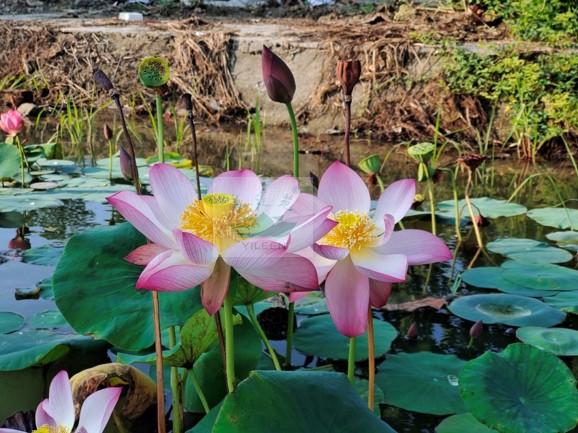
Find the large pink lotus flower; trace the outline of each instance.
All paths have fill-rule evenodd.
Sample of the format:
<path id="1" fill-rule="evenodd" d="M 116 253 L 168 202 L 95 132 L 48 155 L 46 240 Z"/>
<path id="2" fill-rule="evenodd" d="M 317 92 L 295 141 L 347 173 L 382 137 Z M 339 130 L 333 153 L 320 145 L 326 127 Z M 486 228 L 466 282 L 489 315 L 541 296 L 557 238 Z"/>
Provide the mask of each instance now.
<path id="1" fill-rule="evenodd" d="M 411 179 L 400 180 L 390 185 L 380 196 L 374 215 L 370 216 L 370 195 L 362 179 L 350 168 L 339 162 L 334 162 L 325 173 L 320 181 L 318 196 L 320 200 L 333 206 L 331 218 L 339 223 L 336 227 L 313 246 L 313 250 L 324 258 L 316 261 L 321 274 L 326 274 L 325 293 L 329 310 L 338 330 L 345 335 L 351 337 L 363 334 L 366 328 L 367 312 L 370 304 L 378 309 L 385 304 L 391 291 L 391 283 L 405 281 L 408 266 L 448 260 L 453 256 L 442 240 L 427 231 L 411 229 L 393 231 L 395 224 L 405 216 L 409 210 L 415 194 L 415 181 Z"/>
<path id="2" fill-rule="evenodd" d="M 198 200 L 194 186 L 182 172 L 168 164 L 156 164 L 148 171 L 154 196 L 142 196 L 130 191 L 122 191 L 108 198 L 109 202 L 129 221 L 152 242 L 133 251 L 127 258 L 130 262 L 146 266 L 136 283 L 136 288 L 163 291 L 183 291 L 201 284 L 201 299 L 206 310 L 212 315 L 220 308 L 228 290 L 228 281 L 231 267 L 251 283 L 265 290 L 290 292 L 296 290 L 313 290 L 319 287 L 315 268 L 309 260 L 293 253 L 309 246 L 330 231 L 337 223 L 326 218 L 332 207 L 326 206 L 305 220 L 290 222 L 280 220 L 300 195 L 297 180 L 289 176 L 283 176 L 270 183 L 264 191 L 259 177 L 250 170 L 230 171 L 215 177 L 203 200 Z"/>
<path id="3" fill-rule="evenodd" d="M 7 133 L 9 137 L 14 137 L 22 130 L 23 124 L 23 118 L 17 110 L 11 109 L 4 113 L 0 114 L 0 127 L 3 131 Z"/>
<path id="4" fill-rule="evenodd" d="M 32 433 L 72 433 L 75 422 L 75 407 L 68 375 L 66 371 L 61 371 L 55 376 L 50 385 L 48 398 L 44 400 L 38 405 L 35 415 L 37 429 Z M 78 426 L 74 432 L 78 433 L 99 433 L 103 432 L 122 391 L 122 387 L 110 387 L 95 392 L 86 398 L 81 408 Z M 0 433 L 21 433 L 19 430 L 0 428 Z"/>

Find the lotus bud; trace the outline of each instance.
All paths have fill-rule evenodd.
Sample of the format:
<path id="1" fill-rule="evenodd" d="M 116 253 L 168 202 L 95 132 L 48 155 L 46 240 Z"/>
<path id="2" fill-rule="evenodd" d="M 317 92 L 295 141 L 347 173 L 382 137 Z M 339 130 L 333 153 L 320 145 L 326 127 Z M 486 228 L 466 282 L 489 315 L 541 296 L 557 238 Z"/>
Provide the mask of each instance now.
<path id="1" fill-rule="evenodd" d="M 472 325 L 469 332 L 472 339 L 477 338 L 483 333 L 483 323 L 480 319 Z"/>
<path id="2" fill-rule="evenodd" d="M 113 132 L 111 128 L 110 128 L 108 124 L 104 124 L 103 129 L 103 134 L 106 140 L 108 141 L 112 140 L 113 136 Z"/>
<path id="3" fill-rule="evenodd" d="M 187 111 L 191 111 L 193 108 L 192 97 L 190 94 L 186 93 L 187 94 L 183 94 L 182 98 L 185 106 L 185 108 Z"/>
<path id="4" fill-rule="evenodd" d="M 479 212 L 476 216 L 475 214 L 474 223 L 479 227 L 485 227 L 490 225 L 490 221 L 486 218 L 480 213 Z"/>
<path id="5" fill-rule="evenodd" d="M 113 89 L 113 85 L 109 78 L 108 77 L 102 70 L 97 68 L 93 73 L 93 78 L 96 83 L 100 85 L 103 89 L 108 91 L 109 90 Z"/>
<path id="6" fill-rule="evenodd" d="M 336 69 L 337 76 L 341 84 L 343 90 L 344 98 L 346 99 L 351 96 L 354 87 L 359 81 L 361 73 L 361 64 L 359 60 L 339 60 L 337 64 L 337 71 Z"/>
<path id="7" fill-rule="evenodd" d="M 418 334 L 418 327 L 416 322 L 412 322 L 408 329 L 407 328 L 406 337 L 409 339 L 413 339 L 417 338 Z"/>
<path id="8" fill-rule="evenodd" d="M 481 165 L 486 159 L 486 155 L 476 154 L 477 153 L 472 153 L 459 158 L 457 161 L 462 165 L 468 169 L 473 171 Z"/>
<path id="9" fill-rule="evenodd" d="M 133 180 L 132 165 L 132 159 L 129 153 L 125 150 L 123 146 L 121 146 L 119 151 L 120 155 L 120 165 L 123 176 L 126 180 L 131 181 Z"/>
<path id="10" fill-rule="evenodd" d="M 23 124 L 23 118 L 17 110 L 11 109 L 8 112 L 0 114 L 0 127 L 3 131 L 7 133 L 9 137 L 14 137 L 22 130 Z"/>
<path id="11" fill-rule="evenodd" d="M 26 250 L 31 248 L 31 244 L 29 240 L 25 238 L 23 232 L 21 228 L 16 229 L 16 236 L 8 242 L 8 248 L 13 249 Z"/>
<path id="12" fill-rule="evenodd" d="M 295 80 L 291 71 L 284 61 L 282 60 L 269 49 L 263 45 L 262 58 L 262 69 L 263 79 L 270 99 L 276 102 L 287 104 L 292 101 L 296 88 Z"/>

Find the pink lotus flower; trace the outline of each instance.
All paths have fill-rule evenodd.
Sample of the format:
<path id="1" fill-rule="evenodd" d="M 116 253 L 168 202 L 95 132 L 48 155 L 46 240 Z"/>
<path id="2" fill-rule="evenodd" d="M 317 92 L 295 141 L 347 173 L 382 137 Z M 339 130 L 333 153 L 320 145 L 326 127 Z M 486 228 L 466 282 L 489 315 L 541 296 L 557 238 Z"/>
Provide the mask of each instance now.
<path id="1" fill-rule="evenodd" d="M 148 171 L 154 196 L 140 196 L 131 191 L 122 191 L 108 198 L 109 202 L 129 221 L 153 243 L 136 248 L 126 259 L 135 264 L 146 265 L 136 284 L 137 289 L 168 291 L 184 291 L 202 283 L 201 296 L 204 307 L 211 315 L 218 311 L 228 291 L 228 279 L 231 267 L 251 283 L 265 290 L 289 292 L 296 290 L 312 290 L 319 287 L 315 268 L 309 260 L 293 253 L 309 246 L 330 231 L 336 223 L 326 218 L 332 207 L 326 206 L 305 220 L 289 222 L 280 219 L 299 197 L 298 181 L 290 176 L 279 177 L 263 190 L 260 178 L 250 170 L 230 171 L 217 176 L 203 199 L 199 201 L 193 185 L 182 172 L 168 164 L 156 164 Z"/>
<path id="2" fill-rule="evenodd" d="M 37 428 L 33 433 L 49 433 L 53 432 L 64 433 L 72 433 L 75 422 L 75 407 L 68 375 L 66 371 L 61 371 L 55 376 L 50 385 L 48 398 L 44 400 L 38 405 L 35 415 Z M 86 398 L 81 409 L 79 423 L 75 433 L 102 433 L 120 396 L 122 387 L 111 387 L 97 391 Z M 0 428 L 0 433 L 22 433 L 17 430 Z"/>
<path id="3" fill-rule="evenodd" d="M 18 111 L 13 109 L 11 109 L 4 113 L 0 114 L 0 128 L 7 133 L 9 137 L 14 137 L 22 130 L 23 124 L 23 119 Z"/>
<path id="4" fill-rule="evenodd" d="M 295 80 L 293 75 L 287 64 L 267 47 L 263 45 L 262 58 L 262 72 L 263 78 L 268 95 L 272 101 L 287 104 L 292 101 L 296 88 Z"/>
<path id="5" fill-rule="evenodd" d="M 318 194 L 320 200 L 333 206 L 333 214 L 329 216 L 339 223 L 336 227 L 313 246 L 313 250 L 322 256 L 326 261 L 318 263 L 321 274 L 326 273 L 325 294 L 329 310 L 338 330 L 349 338 L 365 333 L 367 313 L 370 304 L 377 308 L 384 306 L 391 291 L 391 283 L 405 281 L 408 266 L 448 260 L 452 258 L 452 254 L 442 240 L 427 231 L 409 229 L 393 232 L 394 225 L 405 216 L 411 207 L 415 193 L 415 181 L 411 179 L 400 180 L 390 185 L 380 196 L 374 215 L 370 218 L 370 195 L 362 179 L 350 168 L 339 162 L 334 162 L 321 178 Z"/>

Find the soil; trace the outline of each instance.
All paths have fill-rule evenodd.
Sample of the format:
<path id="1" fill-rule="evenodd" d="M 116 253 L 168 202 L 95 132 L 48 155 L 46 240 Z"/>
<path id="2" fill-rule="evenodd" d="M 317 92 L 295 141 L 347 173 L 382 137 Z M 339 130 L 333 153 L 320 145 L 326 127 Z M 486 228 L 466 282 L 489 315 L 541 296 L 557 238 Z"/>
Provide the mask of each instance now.
<path id="1" fill-rule="evenodd" d="M 285 0 L 284 4 L 271 3 L 242 9 L 209 7 L 202 4 L 189 8 L 177 1 L 151 1 L 151 4 L 114 2 L 102 0 L 4 0 L 0 5 L 0 14 L 32 14 L 58 12 L 72 18 L 113 18 L 120 12 L 135 11 L 142 13 L 154 29 L 170 28 L 175 35 L 173 58 L 167 58 L 171 66 L 171 87 L 168 93 L 176 96 L 192 92 L 187 88 L 192 64 L 198 77 L 198 88 L 205 90 L 193 95 L 200 117 L 213 124 L 224 122 L 244 122 L 253 102 L 246 102 L 236 88 L 227 66 L 230 62 L 229 42 L 223 35 L 191 38 L 191 29 L 204 29 L 215 23 L 240 21 L 274 23 L 284 22 L 301 29 L 300 38 L 307 38 L 307 33 L 326 42 L 328 48 L 336 58 L 365 58 L 364 72 L 369 87 L 382 90 L 371 93 L 363 114 L 355 120 L 356 132 L 391 141 L 432 139 L 436 131 L 437 114 L 441 106 L 444 114 L 439 132 L 451 134 L 456 143 L 473 150 L 479 131 L 485 131 L 489 123 L 487 108 L 480 99 L 467 95 L 452 95 L 442 86 L 434 71 L 416 71 L 429 77 L 424 80 L 407 80 L 403 78 L 414 76 L 416 59 L 429 49 L 432 56 L 444 40 L 454 44 L 501 43 L 510 40 L 505 26 L 477 13 L 458 12 L 446 9 L 391 4 L 379 6 L 337 3 L 333 5 L 312 7 L 301 4 L 301 0 Z M 5 44 L 29 52 L 35 61 L 24 64 L 24 72 L 28 74 L 40 69 L 50 85 L 34 98 L 53 103 L 64 95 L 93 102 L 94 94 L 89 88 L 94 64 L 118 65 L 121 54 L 108 52 L 108 36 L 88 35 L 59 35 L 47 25 L 45 32 L 23 32 L 0 22 L 0 34 Z M 332 64 L 322 75 L 326 77 L 296 114 L 301 125 L 306 125 L 317 117 L 337 114 L 341 109 L 341 94 Z M 22 52 L 14 58 L 15 49 L 0 51 L 0 76 L 16 76 L 23 73 Z M 125 38 L 133 51 L 143 51 L 160 42 L 145 34 L 139 39 Z M 134 88 L 134 79 L 123 83 L 123 73 L 117 75 L 116 88 Z M 496 128 L 490 140 L 500 142 L 500 131 Z M 14 94 L 4 99 L 5 103 L 14 103 Z M 145 106 L 131 107 L 146 114 Z M 137 58 L 127 64 L 134 70 Z"/>

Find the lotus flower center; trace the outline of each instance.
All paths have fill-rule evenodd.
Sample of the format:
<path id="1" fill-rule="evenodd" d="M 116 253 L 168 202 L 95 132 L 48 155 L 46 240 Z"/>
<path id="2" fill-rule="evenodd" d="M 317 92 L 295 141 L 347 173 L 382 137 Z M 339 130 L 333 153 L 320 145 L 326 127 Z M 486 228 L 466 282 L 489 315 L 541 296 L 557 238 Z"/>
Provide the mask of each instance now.
<path id="1" fill-rule="evenodd" d="M 330 217 L 339 223 L 326 235 L 318 243 L 353 250 L 358 250 L 375 240 L 377 233 L 377 228 L 373 222 L 366 214 L 355 211 L 339 211 Z"/>
<path id="2" fill-rule="evenodd" d="M 239 203 L 233 195 L 227 194 L 209 194 L 201 200 L 196 200 L 187 207 L 181 216 L 181 229 L 194 234 L 202 239 L 212 243 L 218 247 L 220 252 L 224 252 L 228 247 L 244 238 L 256 224 L 256 215 L 249 205 L 245 203 Z"/>
<path id="3" fill-rule="evenodd" d="M 47 424 L 43 425 L 37 429 L 32 431 L 32 433 L 69 433 L 69 429 L 59 425 L 54 426 L 50 426 Z"/>

